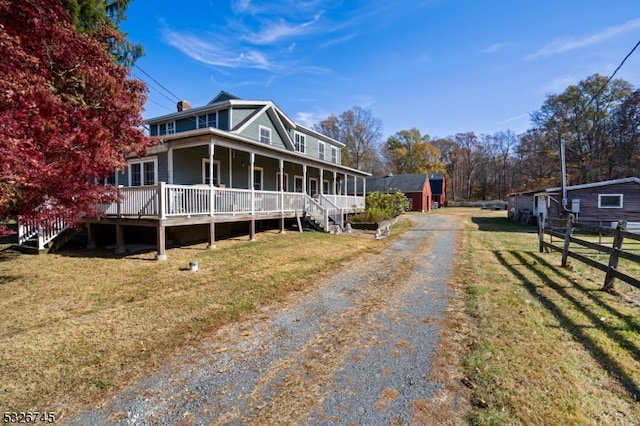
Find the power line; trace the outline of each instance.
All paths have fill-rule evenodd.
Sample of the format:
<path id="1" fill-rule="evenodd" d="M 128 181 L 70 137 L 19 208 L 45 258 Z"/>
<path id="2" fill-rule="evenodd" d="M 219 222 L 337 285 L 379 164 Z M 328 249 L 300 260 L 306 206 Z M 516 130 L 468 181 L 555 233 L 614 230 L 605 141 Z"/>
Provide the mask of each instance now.
<path id="1" fill-rule="evenodd" d="M 181 99 L 160 83 L 145 71 L 140 67 L 137 65 L 134 66 L 137 68 L 148 77 L 163 89 L 168 93 L 174 97 L 176 101 L 180 101 Z"/>
<path id="2" fill-rule="evenodd" d="M 608 79 L 606 81 L 600 89 L 592 97 L 583 109 L 584 109 L 588 106 L 599 96 L 616 74 L 621 68 L 626 61 L 633 53 L 637 49 L 640 44 L 640 39 L 631 50 L 624 58 Z"/>
<path id="3" fill-rule="evenodd" d="M 160 91 L 155 87 L 154 87 L 147 83 L 147 85 L 158 92 L 158 94 L 159 94 L 171 102 L 174 103 L 173 99 L 172 99 Z M 139 80 L 144 82 L 145 81 L 134 73 L 132 73 L 133 76 Z"/>

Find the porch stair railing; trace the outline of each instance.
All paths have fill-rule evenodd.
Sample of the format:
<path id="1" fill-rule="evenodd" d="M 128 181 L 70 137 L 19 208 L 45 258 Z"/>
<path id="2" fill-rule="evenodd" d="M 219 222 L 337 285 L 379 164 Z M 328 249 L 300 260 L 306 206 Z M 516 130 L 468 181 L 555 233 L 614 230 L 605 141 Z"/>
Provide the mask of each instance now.
<path id="1" fill-rule="evenodd" d="M 344 214 L 343 209 L 335 204 L 328 198 L 322 195 L 320 197 L 320 203 L 326 211 L 327 218 L 333 221 L 335 225 L 339 226 L 340 230 L 344 229 Z M 328 231 L 328 229 L 325 230 Z"/>
<path id="2" fill-rule="evenodd" d="M 308 195 L 305 195 L 305 212 L 307 216 L 309 216 L 310 220 L 314 222 L 317 228 L 321 229 L 325 232 L 329 232 L 329 222 L 328 211 L 322 205 L 319 201 Z"/>
<path id="3" fill-rule="evenodd" d="M 33 246 L 40 251 L 46 249 L 47 245 L 69 228 L 69 222 L 65 219 L 60 217 L 56 217 L 38 222 L 24 219 L 20 217 L 18 219 L 18 246 L 22 247 Z"/>
<path id="4" fill-rule="evenodd" d="M 305 198 L 305 210 L 307 215 L 314 221 L 317 226 L 325 232 L 329 232 L 332 222 L 342 230 L 344 227 L 344 218 L 343 209 L 335 204 L 327 198 L 321 195 L 316 198 L 306 195 Z"/>

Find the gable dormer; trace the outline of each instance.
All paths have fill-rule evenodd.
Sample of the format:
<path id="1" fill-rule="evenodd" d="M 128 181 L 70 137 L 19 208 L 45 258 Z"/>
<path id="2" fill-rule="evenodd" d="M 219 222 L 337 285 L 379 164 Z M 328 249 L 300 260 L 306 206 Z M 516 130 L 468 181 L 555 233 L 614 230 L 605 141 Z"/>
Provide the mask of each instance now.
<path id="1" fill-rule="evenodd" d="M 214 104 L 231 100 L 238 100 L 242 99 L 225 91 L 221 91 L 207 104 L 210 105 Z"/>

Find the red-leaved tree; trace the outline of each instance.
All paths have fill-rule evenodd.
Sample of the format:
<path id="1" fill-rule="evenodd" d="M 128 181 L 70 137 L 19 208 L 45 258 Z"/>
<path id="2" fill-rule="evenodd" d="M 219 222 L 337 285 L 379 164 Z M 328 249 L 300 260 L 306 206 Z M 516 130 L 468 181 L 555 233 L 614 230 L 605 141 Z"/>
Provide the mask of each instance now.
<path id="1" fill-rule="evenodd" d="M 126 167 L 126 156 L 132 153 L 143 155 L 147 148 L 158 141 L 143 135 L 141 111 L 147 94 L 144 84 L 129 78 L 129 70 L 117 64 L 109 52 L 109 41 L 121 36 L 113 29 L 106 26 L 93 36 L 77 33 L 63 8 L 64 0 L 0 0 L 0 219 L 10 219 L 20 215 L 36 220 L 64 213 L 66 217 L 77 218 L 81 213 L 90 216 L 97 214 L 96 207 L 99 203 L 116 199 L 113 187 L 99 185 L 100 181 L 118 168 Z"/>

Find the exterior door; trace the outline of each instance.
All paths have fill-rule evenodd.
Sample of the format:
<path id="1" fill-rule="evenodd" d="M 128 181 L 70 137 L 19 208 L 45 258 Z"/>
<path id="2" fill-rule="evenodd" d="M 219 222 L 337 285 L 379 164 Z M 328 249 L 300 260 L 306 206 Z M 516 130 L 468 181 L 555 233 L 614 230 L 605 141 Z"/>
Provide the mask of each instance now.
<path id="1" fill-rule="evenodd" d="M 309 195 L 313 196 L 314 195 L 318 193 L 318 180 L 315 178 L 310 178 L 309 181 Z"/>

